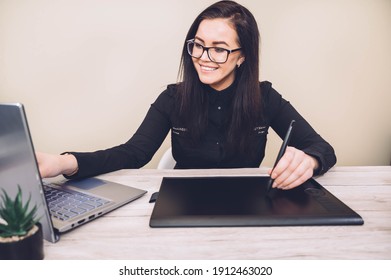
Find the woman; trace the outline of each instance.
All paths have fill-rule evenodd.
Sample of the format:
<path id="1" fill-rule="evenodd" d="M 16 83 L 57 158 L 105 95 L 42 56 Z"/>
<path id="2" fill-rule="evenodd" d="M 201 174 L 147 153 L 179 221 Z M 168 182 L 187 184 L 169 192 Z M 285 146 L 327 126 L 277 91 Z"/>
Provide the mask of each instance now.
<path id="1" fill-rule="evenodd" d="M 276 167 L 270 172 L 274 182 L 273 187 L 283 189 L 294 188 L 313 176 L 323 174 L 336 163 L 336 159 L 333 148 L 315 132 L 296 110 L 275 91 L 269 82 L 259 82 L 259 31 L 253 15 L 244 7 L 232 1 L 220 1 L 210 6 L 199 15 L 191 26 L 184 43 L 180 68 L 181 82 L 168 86 L 152 105 L 140 127 L 128 142 L 110 149 L 86 153 L 67 153 L 59 155 L 36 154 L 43 178 L 63 174 L 68 178 L 82 178 L 126 168 L 140 168 L 150 161 L 170 130 L 171 134 L 173 155 L 177 163 L 176 168 L 227 168 L 258 167 L 263 159 L 268 129 L 272 127 L 280 137 L 284 135 L 292 119 L 296 120 L 295 129 L 291 139 L 290 145 Z"/>

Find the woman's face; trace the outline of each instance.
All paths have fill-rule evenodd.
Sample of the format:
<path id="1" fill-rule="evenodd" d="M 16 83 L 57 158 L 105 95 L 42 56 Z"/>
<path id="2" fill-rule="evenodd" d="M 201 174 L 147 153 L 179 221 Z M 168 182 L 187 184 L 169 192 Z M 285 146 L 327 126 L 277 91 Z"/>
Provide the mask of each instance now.
<path id="1" fill-rule="evenodd" d="M 210 85 L 213 88 L 220 91 L 230 86 L 233 82 L 235 78 L 235 68 L 245 60 L 240 51 L 230 53 L 226 62 L 221 64 L 216 63 L 210 60 L 206 51 L 205 50 L 200 58 L 192 58 L 195 68 L 202 83 Z M 227 19 L 213 19 L 209 20 L 203 20 L 200 24 L 196 33 L 194 42 L 205 47 L 218 47 L 230 50 L 240 48 L 236 31 L 232 27 Z"/>

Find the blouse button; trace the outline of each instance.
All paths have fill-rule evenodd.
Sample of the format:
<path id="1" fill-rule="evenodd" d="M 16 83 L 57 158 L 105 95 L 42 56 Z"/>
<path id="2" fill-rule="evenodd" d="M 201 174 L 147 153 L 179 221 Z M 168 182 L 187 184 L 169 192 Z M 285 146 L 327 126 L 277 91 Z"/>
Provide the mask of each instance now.
<path id="1" fill-rule="evenodd" d="M 217 109 L 220 110 L 221 110 L 221 106 L 218 106 Z"/>

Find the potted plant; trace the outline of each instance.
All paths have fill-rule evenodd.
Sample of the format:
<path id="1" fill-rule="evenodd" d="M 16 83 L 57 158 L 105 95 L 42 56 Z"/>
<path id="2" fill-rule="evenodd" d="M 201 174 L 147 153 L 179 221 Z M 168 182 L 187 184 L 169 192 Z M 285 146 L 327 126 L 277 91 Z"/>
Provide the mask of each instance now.
<path id="1" fill-rule="evenodd" d="M 37 212 L 37 208 L 36 204 L 31 210 L 29 207 L 31 199 L 31 195 L 24 205 L 22 201 L 22 192 L 19 186 L 15 199 L 11 199 L 7 193 L 3 190 L 0 199 L 0 259 L 16 260 L 17 259 L 25 260 L 32 259 L 43 259 L 43 235 L 41 225 L 36 217 Z"/>

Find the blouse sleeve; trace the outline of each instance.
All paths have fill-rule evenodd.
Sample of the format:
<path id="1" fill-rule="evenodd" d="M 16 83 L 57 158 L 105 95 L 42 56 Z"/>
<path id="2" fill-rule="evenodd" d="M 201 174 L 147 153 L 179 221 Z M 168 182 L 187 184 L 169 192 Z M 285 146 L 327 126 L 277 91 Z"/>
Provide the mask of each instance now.
<path id="1" fill-rule="evenodd" d="M 79 168 L 78 172 L 71 176 L 64 176 L 69 179 L 76 179 L 94 176 L 122 169 L 131 169 L 140 168 L 149 162 L 155 153 L 159 148 L 166 137 L 171 127 L 170 116 L 173 104 L 173 96 L 172 91 L 168 87 L 157 99 L 151 106 L 146 115 L 143 121 L 133 136 L 125 143 L 108 149 L 91 152 L 66 152 L 74 155 L 77 160 Z"/>
<path id="2" fill-rule="evenodd" d="M 277 134 L 283 139 L 292 119 L 296 121 L 294 130 L 291 137 L 289 145 L 301 150 L 307 154 L 313 156 L 318 160 L 319 166 L 317 170 L 315 170 L 314 175 L 321 175 L 328 171 L 336 162 L 336 156 L 333 147 L 320 136 L 311 126 L 295 109 L 289 102 L 282 98 L 282 97 L 277 91 L 273 89 L 270 83 L 267 83 L 263 90 L 266 114 L 268 116 L 270 125 Z"/>

